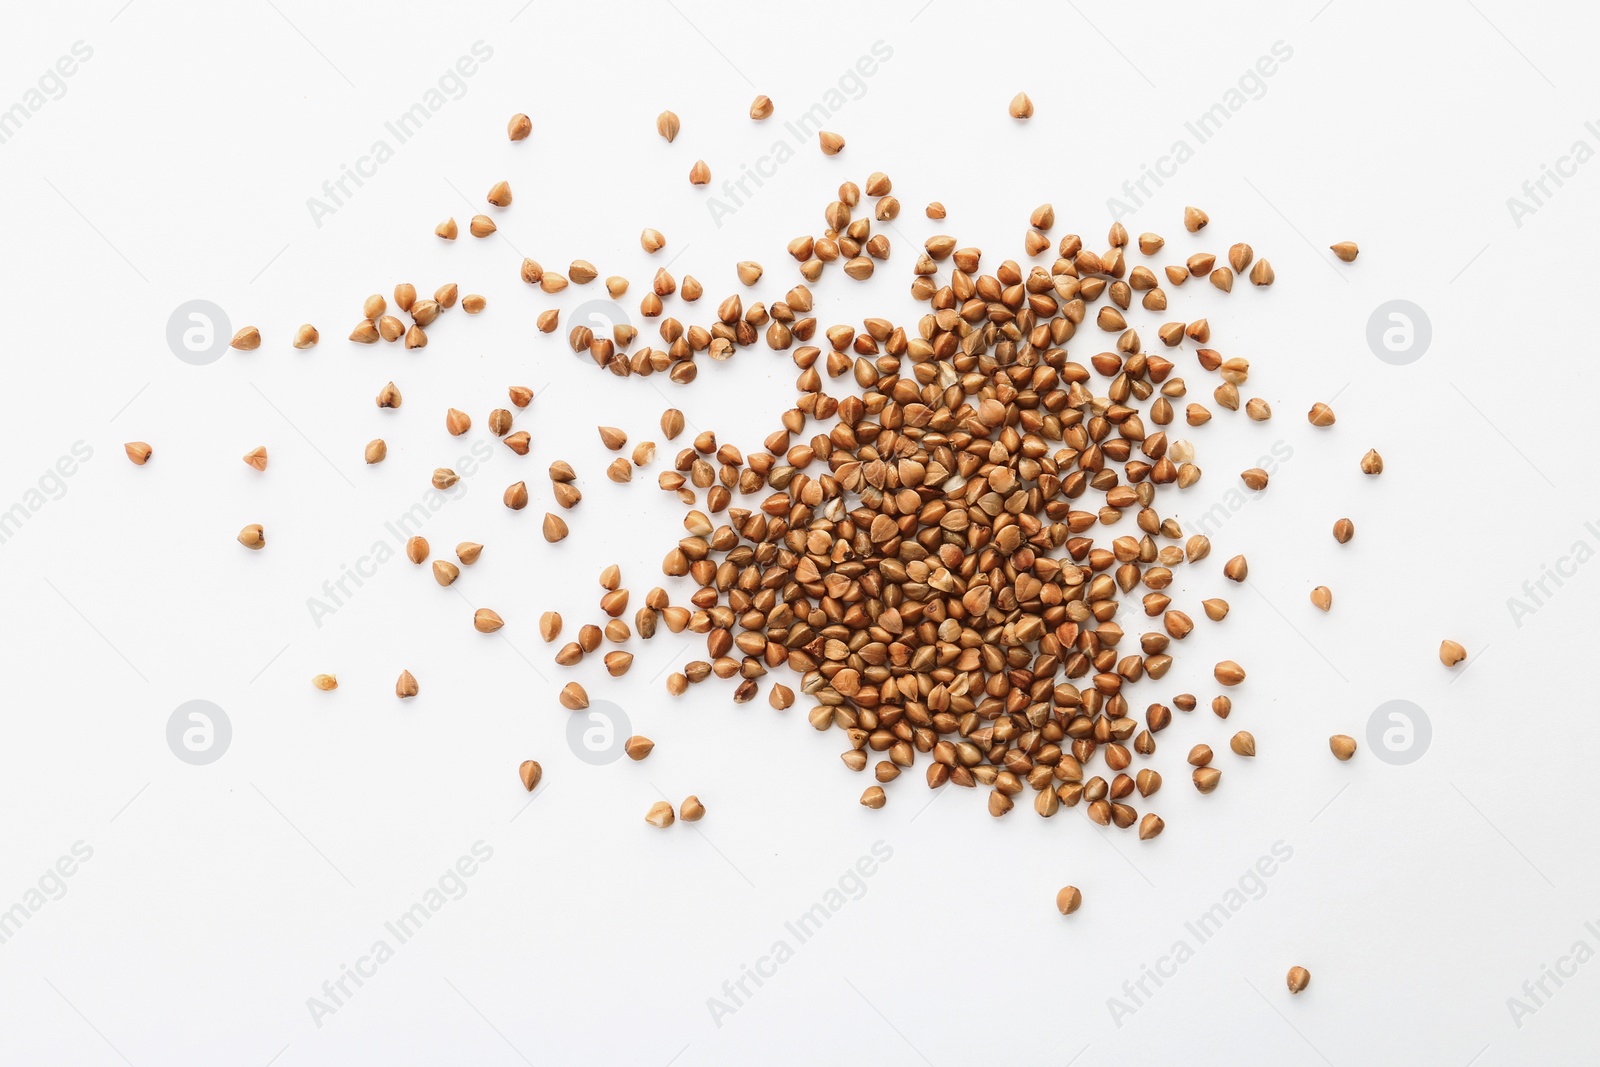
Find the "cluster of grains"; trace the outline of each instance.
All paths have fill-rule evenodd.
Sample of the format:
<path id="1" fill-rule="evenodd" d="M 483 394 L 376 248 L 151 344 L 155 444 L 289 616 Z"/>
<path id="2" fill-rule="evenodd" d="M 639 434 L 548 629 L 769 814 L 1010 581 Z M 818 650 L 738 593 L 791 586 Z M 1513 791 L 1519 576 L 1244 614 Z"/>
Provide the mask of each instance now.
<path id="1" fill-rule="evenodd" d="M 1160 776 L 1133 771 L 1134 758 L 1151 756 L 1173 712 L 1157 701 L 1138 712 L 1127 691 L 1144 678 L 1161 679 L 1194 623 L 1168 596 L 1175 569 L 1206 558 L 1210 542 L 1185 532 L 1157 506 L 1163 487 L 1188 488 L 1202 477 L 1189 446 L 1166 436 L 1189 389 L 1173 358 L 1149 352 L 1125 315 L 1136 298 L 1148 310 L 1165 311 L 1167 295 L 1151 266 L 1132 263 L 1128 233 L 1117 224 L 1101 253 L 1073 233 L 1059 238 L 1053 263 L 1026 268 L 1008 259 L 984 274 L 981 251 L 949 237 L 930 238 L 913 269 L 913 294 L 930 308 L 910 330 L 877 318 L 823 330 L 827 345 L 795 348 L 798 400 L 759 452 L 745 458 L 707 432 L 679 454 L 664 489 L 705 488 L 707 510 L 691 510 L 662 570 L 696 584 L 689 629 L 705 633 L 709 664 L 691 664 L 685 675 L 739 677 L 734 700 L 752 700 L 760 678 L 781 665 L 797 676 L 813 727 L 846 733 L 845 764 L 875 774 L 862 803 L 881 806 L 884 785 L 924 759 L 926 784 L 986 788 L 990 813 L 1002 817 L 1027 793 L 1042 817 L 1081 803 L 1090 819 L 1156 836 L 1164 823 L 1129 803 L 1159 789 Z M 1217 375 L 1214 402 L 1262 421 L 1272 415 L 1263 401 L 1240 398 L 1250 367 L 1210 348 L 1207 321 L 1162 323 L 1156 334 L 1168 351 L 1192 341 L 1199 370 Z M 848 240 L 856 192 L 848 185 L 825 210 L 828 231 L 795 247 Z M 1216 256 L 1202 252 L 1161 268 L 1171 286 L 1217 274 Z M 1138 595 L 1153 628 L 1130 641 L 1114 618 L 1129 595 Z M 1210 793 L 1221 779 L 1207 748 L 1191 754 L 1195 787 Z M 718 317 L 728 347 L 754 343 L 752 324 L 732 314 Z M 1029 244 L 1037 249 L 1055 221 L 1048 204 L 1032 214 Z M 1242 683 L 1244 668 L 1225 660 L 1213 672 L 1223 688 Z M 1131 515 L 1139 531 L 1097 541 L 1096 536 Z M 1157 256 L 1166 242 L 1148 233 L 1137 242 L 1143 256 Z M 1183 417 L 1192 426 L 1212 417 L 1202 404 L 1190 402 Z M 827 392 L 824 376 L 854 383 L 841 398 Z M 1242 756 L 1254 755 L 1254 740 L 1241 734 L 1231 747 Z M 875 174 L 867 187 L 887 199 L 891 183 Z M 1244 270 L 1254 255 L 1236 244 L 1231 259 Z M 1190 209 L 1191 232 L 1207 225 L 1203 213 Z M 793 326 L 768 344 L 788 349 Z M 1241 557 L 1228 577 L 1243 580 Z"/>

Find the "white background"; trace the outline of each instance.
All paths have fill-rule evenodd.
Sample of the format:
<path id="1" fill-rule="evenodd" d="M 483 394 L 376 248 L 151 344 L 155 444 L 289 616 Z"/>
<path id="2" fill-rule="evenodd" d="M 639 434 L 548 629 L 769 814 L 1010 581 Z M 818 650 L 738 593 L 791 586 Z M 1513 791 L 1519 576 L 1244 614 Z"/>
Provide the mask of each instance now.
<path id="1" fill-rule="evenodd" d="M 1589 250 L 1600 165 L 1591 163 L 1517 226 L 1505 200 L 1594 131 L 1593 13 L 1577 4 L 1306 2 L 978 8 L 945 0 L 766 8 L 700 0 L 656 5 L 107 2 L 16 6 L 0 46 L 0 108 L 16 103 L 79 40 L 94 54 L 0 149 L 6 323 L 2 507 L 30 513 L 0 547 L 8 694 L 0 759 L 0 909 L 18 902 L 80 840 L 94 854 L 0 949 L 0 1060 L 89 1064 L 574 1063 L 1080 1063 L 1574 1063 L 1592 1058 L 1600 964 L 1585 963 L 1540 1005 L 1522 991 L 1581 942 L 1600 950 L 1593 825 L 1592 569 L 1583 568 L 1519 626 L 1506 603 L 1581 540 L 1600 547 L 1590 440 Z M 822 324 L 919 314 L 906 292 L 916 245 L 937 232 L 1019 260 L 1029 210 L 1052 200 L 1059 225 L 1102 248 L 1113 197 L 1281 40 L 1292 55 L 1125 225 L 1168 235 L 1167 262 L 1244 239 L 1277 268 L 1273 289 L 1173 289 L 1171 318 L 1211 317 L 1214 347 L 1252 361 L 1247 389 L 1275 406 L 1265 425 L 1226 411 L 1190 436 L 1207 477 L 1166 509 L 1199 516 L 1277 441 L 1294 449 L 1266 492 L 1215 530 L 1213 557 L 1185 575 L 1178 599 L 1201 623 L 1167 679 L 1135 687 L 1135 707 L 1191 689 L 1203 704 L 1160 737 L 1162 838 L 1098 829 L 1077 811 L 990 819 L 980 791 L 930 801 L 919 765 L 870 812 L 832 734 L 758 701 L 734 707 L 728 682 L 667 698 L 663 677 L 705 648 L 688 634 L 633 642 L 635 669 L 614 683 L 592 661 L 573 673 L 658 743 L 648 761 L 591 767 L 571 752 L 540 611 L 596 622 L 599 569 L 616 561 L 638 606 L 680 531 L 681 507 L 653 484 L 672 448 L 629 486 L 606 481 L 598 423 L 652 440 L 667 403 L 751 452 L 793 400 L 793 362 L 760 345 L 687 386 L 604 375 L 531 325 L 539 309 L 576 306 L 600 287 L 547 297 L 517 280 L 523 254 L 559 270 L 578 257 L 633 279 L 630 309 L 664 259 L 706 284 L 698 321 L 736 287 L 735 260 L 767 264 L 754 298 L 776 300 L 797 278 L 783 244 L 821 224 L 839 181 L 887 170 L 903 203 L 890 262 L 865 286 L 833 270 L 815 287 Z M 469 538 L 488 547 L 452 590 L 397 558 L 319 627 L 306 606 L 475 440 L 513 382 L 536 388 L 526 459 L 501 447 L 427 527 L 437 554 Z M 829 123 L 849 144 L 830 160 L 810 141 L 720 228 L 705 203 L 880 40 L 894 51 Z M 484 315 L 446 314 L 422 352 L 347 344 L 363 297 L 406 281 L 485 294 Z M 480 40 L 494 50 L 455 98 L 320 227 L 306 204 Z M 451 901 L 319 1027 L 307 1005 L 480 840 L 494 852 Z M 879 840 L 893 852 L 853 899 L 719 1025 L 708 1008 Z M 1109 1006 L 1228 892 L 1279 841 L 1293 856 L 1132 1015 Z M 174 307 L 202 297 L 262 331 L 262 348 L 197 368 L 174 358 L 164 332 Z M 1408 367 L 1380 362 L 1365 341 L 1369 314 L 1392 298 L 1416 302 L 1432 322 L 1431 348 Z M 220 761 L 194 768 L 168 750 L 167 718 L 191 698 L 224 707 L 234 736 Z M 1433 743 L 1412 765 L 1388 766 L 1366 740 L 1372 710 L 1394 698 L 1426 710 Z M 540 539 L 550 461 L 576 466 L 585 497 L 561 546 Z M 704 822 L 657 832 L 641 820 L 652 801 L 691 793 L 708 805 Z M 501 177 L 517 194 L 494 240 L 467 239 L 466 222 Z M 1220 657 L 1250 670 L 1227 724 L 1204 711 Z M 1202 740 L 1217 749 L 1223 787 L 1202 798 L 1187 784 L 1182 754 Z M 93 454 L 34 512 L 27 493 L 80 440 Z M 515 774 L 521 759 L 541 759 L 546 781 L 529 806 Z M 1223 582 L 1221 563 L 1239 551 L 1252 561 L 1248 587 Z M 1234 729 L 1253 731 L 1261 754 L 1248 764 L 1226 750 Z M 1179 368 L 1205 403 L 1213 383 L 1185 348 Z M 1083 910 L 1064 920 L 1052 901 L 1064 883 L 1082 887 Z M 1304 410 L 1336 395 L 1337 426 L 1313 431 Z M 473 632 L 475 606 L 504 615 L 503 640 Z M 1217 594 L 1235 605 L 1224 624 L 1206 624 L 1197 601 Z M 511 145 L 503 127 L 517 110 L 533 116 L 534 136 Z M 447 406 L 474 415 L 470 439 L 444 434 Z M 1471 653 L 1453 673 L 1435 655 L 1447 635 Z M 662 107 L 683 117 L 675 145 L 653 133 Z M 1348 765 L 1326 751 L 1335 731 L 1362 742 Z M 406 406 L 380 413 L 371 397 L 392 378 Z M 535 498 L 521 514 L 499 503 L 516 478 Z M 1187 202 L 1214 220 L 1198 238 L 1179 225 Z M 250 521 L 268 529 L 263 553 L 233 541 Z M 758 90 L 779 108 L 765 126 L 745 115 Z M 1005 115 L 1018 89 L 1038 107 L 1026 125 Z M 301 321 L 323 331 L 315 350 L 288 347 Z M 1381 480 L 1356 470 L 1367 447 L 1387 457 Z M 422 695 L 401 704 L 391 687 L 406 667 Z M 668 235 L 660 257 L 638 249 L 644 225 Z M 1289 998 L 1284 972 L 1310 968 L 1310 991 Z M 368 468 L 361 446 L 381 434 L 390 459 Z M 128 439 L 155 446 L 143 469 L 122 457 Z M 272 455 L 263 475 L 238 460 L 259 443 Z M 1341 238 L 1361 242 L 1355 265 L 1326 253 Z M 710 191 L 686 183 L 695 158 L 711 165 Z M 1335 590 L 1329 615 L 1307 602 L 1315 584 Z M 451 214 L 464 232 L 453 245 L 431 234 Z M 1358 528 L 1343 548 L 1328 533 L 1342 514 Z"/>

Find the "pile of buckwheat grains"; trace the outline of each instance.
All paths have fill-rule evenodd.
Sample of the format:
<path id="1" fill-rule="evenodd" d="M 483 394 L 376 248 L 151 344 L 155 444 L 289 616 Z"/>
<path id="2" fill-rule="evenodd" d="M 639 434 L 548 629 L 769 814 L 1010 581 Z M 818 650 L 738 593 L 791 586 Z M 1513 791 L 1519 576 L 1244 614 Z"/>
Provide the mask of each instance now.
<path id="1" fill-rule="evenodd" d="M 1276 272 L 1248 243 L 1211 244 L 1210 218 L 1195 206 L 1182 213 L 1188 254 L 1169 251 L 1163 236 L 1113 224 L 1100 242 L 1064 230 L 1046 203 L 1026 220 L 1019 262 L 942 235 L 898 256 L 922 316 L 905 324 L 864 313 L 857 322 L 818 323 L 809 286 L 835 265 L 850 280 L 881 283 L 893 250 L 886 228 L 902 211 L 889 175 L 875 172 L 823 205 L 818 230 L 788 242 L 793 284 L 751 260 L 736 265 L 744 289 L 701 304 L 702 283 L 658 269 L 642 286 L 579 259 L 561 271 L 524 259 L 520 281 L 547 294 L 600 281 L 612 301 L 632 298 L 655 337 L 622 323 L 603 336 L 586 323 L 567 330 L 564 343 L 616 378 L 661 375 L 681 386 L 695 381 L 702 360 L 729 360 L 745 350 L 794 360 L 796 397 L 758 449 L 746 451 L 706 430 L 687 440 L 680 410 L 661 414 L 661 445 L 600 425 L 609 481 L 627 484 L 662 451 L 667 464 L 655 483 L 683 503 L 683 534 L 667 548 L 660 569 L 685 596 L 655 585 L 634 606 L 619 569 L 597 561 L 599 613 L 553 652 L 554 663 L 569 667 L 599 653 L 609 677 L 625 675 L 635 658 L 622 644 L 666 630 L 703 635 L 705 653 L 665 679 L 672 696 L 713 677 L 732 682 L 732 700 L 802 708 L 813 729 L 840 732 L 846 767 L 873 776 L 860 803 L 881 809 L 896 778 L 918 768 L 928 787 L 983 788 L 991 815 L 1004 817 L 1022 796 L 1042 818 L 1070 808 L 1149 840 L 1165 827 L 1152 805 L 1164 779 L 1151 763 L 1163 729 L 1201 704 L 1194 694 L 1163 695 L 1157 687 L 1197 620 L 1171 593 L 1177 572 L 1206 560 L 1213 546 L 1163 511 L 1203 478 L 1193 445 L 1176 434 L 1221 416 L 1263 422 L 1274 416 L 1265 399 L 1249 395 L 1250 361 L 1212 348 L 1209 320 L 1174 318 L 1167 308 L 1184 285 L 1266 291 Z M 350 342 L 425 348 L 430 326 L 455 308 L 476 316 L 487 302 L 448 283 L 427 296 L 404 284 L 364 300 Z M 558 508 L 540 521 L 545 542 L 567 539 L 588 473 L 556 460 L 547 475 Z M 486 424 L 508 449 L 526 456 L 531 438 L 515 421 L 536 400 L 529 387 L 513 384 Z M 1214 664 L 1210 711 L 1226 720 L 1246 667 L 1229 659 Z M 1206 744 L 1186 755 L 1194 788 L 1206 795 L 1220 787 L 1224 769 Z M 450 586 L 485 548 L 467 541 L 430 565 L 439 585 Z M 691 795 L 678 808 L 660 801 L 645 816 L 657 828 L 702 817 L 705 808 Z M 512 211 L 513 189 L 501 179 L 484 195 L 489 211 Z M 1133 636 L 1114 620 L 1131 597 L 1149 623 Z M 584 686 L 568 682 L 558 700 L 574 713 L 590 706 Z M 1269 492 L 1269 472 L 1252 467 L 1237 476 L 1248 493 Z M 557 646 L 565 623 L 551 610 L 537 624 L 544 642 Z M 442 416 L 450 436 L 467 434 L 473 417 L 451 407 Z M 1228 743 L 1233 759 L 1254 758 L 1255 737 L 1241 730 Z M 1235 555 L 1220 569 L 1222 581 L 1245 582 L 1248 561 Z M 526 759 L 517 773 L 529 793 L 543 781 L 542 765 Z M 668 248 L 668 236 L 646 227 L 638 240 L 649 255 Z M 506 508 L 525 509 L 529 487 L 521 480 L 504 490 Z M 1198 606 L 1213 624 L 1230 613 L 1227 600 L 1212 596 Z M 528 140 L 534 122 L 517 113 L 506 128 L 511 142 Z M 1312 428 L 1332 427 L 1334 410 L 1318 401 L 1306 415 Z M 404 399 L 392 381 L 375 395 L 378 408 L 399 409 Z M 405 555 L 419 567 L 433 556 L 426 539 L 411 538 Z M 506 624 L 486 605 L 471 620 L 486 635 Z M 823 131 L 817 149 L 830 156 L 847 152 L 844 137 Z M 477 239 L 497 232 L 492 215 L 475 215 L 466 228 Z M 264 527 L 251 523 L 238 536 L 247 549 L 266 547 Z M 708 184 L 711 166 L 684 158 L 691 186 Z M 1329 739 L 1334 756 L 1351 760 L 1357 743 L 1342 733 Z M 537 313 L 536 330 L 560 335 L 560 310 Z M 403 669 L 394 690 L 401 700 L 418 694 L 419 680 Z M 672 143 L 683 124 L 664 110 L 655 129 Z M 634 736 L 624 746 L 631 760 L 647 759 L 654 743 Z M 307 323 L 291 339 L 296 349 L 316 346 L 319 332 Z M 1350 518 L 1328 516 L 1339 544 L 1355 536 Z M 1077 910 L 1082 895 L 1069 885 L 1057 899 L 1064 915 Z M 364 448 L 368 465 L 384 462 L 388 445 L 379 437 Z M 1374 450 L 1358 458 L 1365 475 L 1381 475 L 1383 458 Z M 1007 112 L 1026 123 L 1034 104 L 1019 92 Z M 232 339 L 245 352 L 263 343 L 253 326 Z M 776 105 L 758 95 L 748 116 L 764 122 Z M 1445 640 L 1440 660 L 1453 667 L 1466 651 Z M 430 482 L 444 492 L 459 476 L 441 466 Z M 127 456 L 143 466 L 152 446 L 132 441 Z M 1318 584 L 1312 603 L 1332 611 L 1332 590 Z M 438 239 L 459 239 L 453 217 L 434 228 Z M 1356 261 L 1355 243 L 1331 245 L 1340 262 Z M 331 672 L 312 679 L 323 692 L 338 687 Z M 265 471 L 265 447 L 243 460 Z M 1126 517 L 1139 532 L 1108 535 Z M 869 288 L 854 303 L 870 313 Z M 936 200 L 926 218 L 947 217 Z"/>

